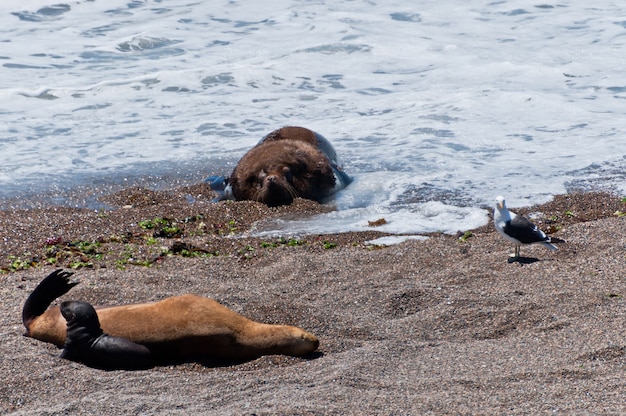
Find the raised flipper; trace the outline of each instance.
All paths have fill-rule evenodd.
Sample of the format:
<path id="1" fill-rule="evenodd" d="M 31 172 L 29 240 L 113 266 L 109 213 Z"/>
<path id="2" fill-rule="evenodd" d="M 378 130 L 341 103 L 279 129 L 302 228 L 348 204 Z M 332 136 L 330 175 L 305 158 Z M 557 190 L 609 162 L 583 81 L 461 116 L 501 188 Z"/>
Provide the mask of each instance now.
<path id="1" fill-rule="evenodd" d="M 63 271 L 61 268 L 53 272 L 43 279 L 37 287 L 33 291 L 26 300 L 23 307 L 22 318 L 24 324 L 27 330 L 26 335 L 28 335 L 29 326 L 33 320 L 45 312 L 53 301 L 66 293 L 79 282 L 70 282 L 69 278 L 74 273 Z"/>

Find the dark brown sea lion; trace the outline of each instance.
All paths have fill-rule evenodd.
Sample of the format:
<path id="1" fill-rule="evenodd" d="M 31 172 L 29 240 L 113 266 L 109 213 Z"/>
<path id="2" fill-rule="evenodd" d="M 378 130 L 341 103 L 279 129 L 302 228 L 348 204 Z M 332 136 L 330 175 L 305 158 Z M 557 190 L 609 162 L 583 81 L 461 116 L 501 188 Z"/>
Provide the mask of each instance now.
<path id="1" fill-rule="evenodd" d="M 322 136 L 306 128 L 287 126 L 272 132 L 265 137 L 241 158 L 228 180 L 229 186 L 223 199 L 250 200 L 262 202 L 270 206 L 289 205 L 297 197 L 314 200 L 320 202 L 338 190 L 349 184 L 351 180 L 338 164 L 335 151 L 330 143 Z"/>
<path id="2" fill-rule="evenodd" d="M 102 331 L 95 308 L 88 303 L 80 301 L 70 301 L 61 303 L 60 308 L 61 313 L 67 322 L 67 337 L 61 357 L 70 360 L 82 363 L 88 366 L 101 369 L 112 370 L 123 369 L 127 370 L 146 369 L 154 365 L 151 352 L 147 347 L 124 338 L 110 336 Z"/>
<path id="3" fill-rule="evenodd" d="M 304 356 L 316 350 L 320 342 L 315 336 L 299 328 L 291 326 L 266 324 L 253 321 L 242 316 L 213 300 L 195 295 L 188 294 L 169 298 L 158 302 L 96 308 L 98 320 L 103 331 L 113 337 L 120 337 L 148 348 L 155 363 L 165 363 L 217 359 L 249 360 L 265 355 L 280 354 L 294 356 Z M 52 301 L 69 291 L 76 283 L 69 280 L 72 273 L 56 270 L 44 279 L 33 291 L 24 304 L 22 316 L 27 336 L 62 347 L 66 344 L 67 334 L 66 320 L 58 307 L 49 307 Z"/>

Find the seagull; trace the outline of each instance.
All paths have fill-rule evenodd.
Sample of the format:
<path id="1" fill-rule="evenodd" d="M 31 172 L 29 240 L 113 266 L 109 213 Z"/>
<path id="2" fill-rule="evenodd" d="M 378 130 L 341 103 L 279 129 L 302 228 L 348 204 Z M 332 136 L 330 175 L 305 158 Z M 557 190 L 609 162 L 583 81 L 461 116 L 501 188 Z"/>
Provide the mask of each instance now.
<path id="1" fill-rule="evenodd" d="M 515 259 L 519 258 L 520 246 L 524 244 L 540 243 L 552 251 L 557 250 L 557 247 L 551 243 L 551 238 L 549 237 L 534 224 L 527 219 L 508 210 L 504 199 L 501 195 L 496 198 L 496 206 L 494 210 L 494 222 L 496 230 L 507 240 L 515 244 L 515 253 L 513 257 Z"/>

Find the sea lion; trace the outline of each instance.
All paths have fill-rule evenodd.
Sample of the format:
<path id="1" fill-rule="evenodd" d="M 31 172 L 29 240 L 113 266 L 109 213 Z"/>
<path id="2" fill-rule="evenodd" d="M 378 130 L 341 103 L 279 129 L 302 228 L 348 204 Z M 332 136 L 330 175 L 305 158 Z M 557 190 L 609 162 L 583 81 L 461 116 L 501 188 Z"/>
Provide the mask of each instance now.
<path id="1" fill-rule="evenodd" d="M 250 200 L 261 202 L 269 206 L 289 205 L 297 197 L 323 202 L 323 200 L 350 183 L 351 179 L 338 164 L 336 153 L 329 141 L 319 134 L 302 127 L 287 126 L 272 132 L 265 137 L 242 157 L 231 174 L 221 199 Z"/>
<path id="2" fill-rule="evenodd" d="M 211 299 L 189 294 L 185 294 L 156 302 L 107 307 L 96 307 L 97 317 L 103 331 L 110 336 L 123 338 L 148 348 L 155 364 L 215 359 L 247 360 L 266 355 L 280 354 L 294 356 L 303 356 L 313 352 L 320 346 L 317 337 L 299 328 L 286 325 L 274 325 L 257 322 L 244 317 Z M 70 282 L 71 273 L 57 269 L 41 281 L 26 300 L 23 308 L 22 319 L 27 331 L 24 335 L 62 347 L 67 343 L 67 325 L 59 307 L 49 307 L 53 300 L 68 292 L 77 282 Z"/>
<path id="3" fill-rule="evenodd" d="M 67 335 L 63 350 L 60 356 L 66 359 L 82 363 L 88 366 L 101 369 L 112 370 L 123 369 L 127 370 L 146 369 L 154 365 L 151 353 L 147 347 L 133 342 L 125 338 L 114 337 L 104 333 L 101 328 L 96 311 L 90 303 L 79 301 L 70 301 L 60 304 L 60 311 L 67 322 Z"/>

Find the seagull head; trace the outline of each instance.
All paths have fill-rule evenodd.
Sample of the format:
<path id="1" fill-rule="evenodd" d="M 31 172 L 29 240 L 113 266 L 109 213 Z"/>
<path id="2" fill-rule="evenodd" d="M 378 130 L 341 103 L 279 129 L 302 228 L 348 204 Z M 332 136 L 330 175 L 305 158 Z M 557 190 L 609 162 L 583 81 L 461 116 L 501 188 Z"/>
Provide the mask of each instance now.
<path id="1" fill-rule="evenodd" d="M 495 200 L 496 202 L 496 208 L 499 210 L 506 210 L 506 207 L 504 197 L 500 196 L 497 196 Z"/>
<path id="2" fill-rule="evenodd" d="M 495 198 L 496 204 L 494 211 L 494 221 L 497 225 L 497 223 L 505 223 L 512 220 L 510 219 L 516 215 L 509 212 L 506 206 L 504 198 L 501 195 Z"/>

